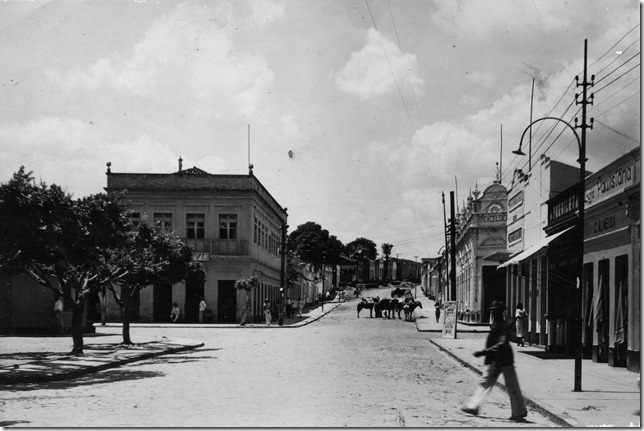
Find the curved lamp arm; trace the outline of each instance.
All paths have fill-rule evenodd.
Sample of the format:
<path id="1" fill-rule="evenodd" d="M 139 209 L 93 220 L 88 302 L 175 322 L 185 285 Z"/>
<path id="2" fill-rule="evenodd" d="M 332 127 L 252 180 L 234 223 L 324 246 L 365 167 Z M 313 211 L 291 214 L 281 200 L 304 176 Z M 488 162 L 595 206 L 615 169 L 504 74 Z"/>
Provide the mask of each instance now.
<path id="1" fill-rule="evenodd" d="M 578 147 L 581 152 L 581 140 L 578 134 L 573 126 L 569 123 L 559 118 L 555 117 L 544 117 L 536 120 L 530 123 L 526 128 L 521 136 L 519 147 L 520 148 L 512 153 L 519 155 L 526 155 L 521 151 L 522 143 L 523 139 L 527 131 L 536 123 L 546 120 L 553 120 L 558 121 L 564 123 L 567 127 L 571 129 L 574 134 L 577 141 Z"/>

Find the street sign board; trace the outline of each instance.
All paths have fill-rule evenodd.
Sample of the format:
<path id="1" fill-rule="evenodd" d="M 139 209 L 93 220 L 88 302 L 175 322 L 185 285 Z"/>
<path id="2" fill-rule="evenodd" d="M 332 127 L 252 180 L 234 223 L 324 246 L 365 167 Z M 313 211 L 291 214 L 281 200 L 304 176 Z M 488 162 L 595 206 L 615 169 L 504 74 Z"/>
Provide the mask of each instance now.
<path id="1" fill-rule="evenodd" d="M 456 317 L 457 305 L 456 301 L 445 301 L 443 304 L 444 318 L 442 336 L 444 338 L 457 338 L 457 321 Z"/>

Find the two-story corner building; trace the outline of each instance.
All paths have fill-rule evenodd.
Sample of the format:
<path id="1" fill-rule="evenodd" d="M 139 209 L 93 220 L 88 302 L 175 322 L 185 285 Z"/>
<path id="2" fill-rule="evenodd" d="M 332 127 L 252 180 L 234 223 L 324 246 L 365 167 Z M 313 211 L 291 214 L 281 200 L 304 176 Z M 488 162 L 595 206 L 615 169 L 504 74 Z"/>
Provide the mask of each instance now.
<path id="1" fill-rule="evenodd" d="M 455 252 L 456 260 L 456 297 L 460 319 L 466 322 L 479 323 L 488 321 L 489 317 L 488 309 L 492 301 L 505 298 L 505 270 L 497 270 L 497 263 L 486 260 L 486 256 L 506 250 L 507 189 L 497 181 L 487 187 L 479 198 L 480 191 L 476 189 L 468 199 L 467 205 L 459 215 Z"/>
<path id="2" fill-rule="evenodd" d="M 197 323 L 200 298 L 204 298 L 207 304 L 206 320 L 212 322 L 237 322 L 242 313 L 245 299 L 233 286 L 238 277 L 256 275 L 260 286 L 254 291 L 251 299 L 252 315 L 261 319 L 263 298 L 277 303 L 281 278 L 280 245 L 282 241 L 282 229 L 286 229 L 287 213 L 253 174 L 251 169 L 248 175 L 217 175 L 208 173 L 198 168 L 182 169 L 180 159 L 178 172 L 164 174 L 124 173 L 111 172 L 108 164 L 106 192 L 124 191 L 135 223 L 153 223 L 160 229 L 172 231 L 193 249 L 193 258 L 201 263 L 205 270 L 205 282 L 187 281 L 173 286 L 160 284 L 141 289 L 140 298 L 134 298 L 135 310 L 131 317 L 133 321 L 168 321 L 173 303 L 177 303 L 181 311 L 180 321 Z M 119 319 L 118 309 L 112 301 L 107 306 L 109 319 Z"/>
<path id="3" fill-rule="evenodd" d="M 528 342 L 543 345 L 547 344 L 545 281 L 543 275 L 547 272 L 545 255 L 547 244 L 556 237 L 548 237 L 544 230 L 548 224 L 548 208 L 547 201 L 579 181 L 579 169 L 551 159 L 542 153 L 537 164 L 530 171 L 515 170 L 508 192 L 507 246 L 510 259 L 499 265 L 499 269 L 507 268 L 506 301 L 509 311 L 513 314 L 516 304 L 522 303 L 529 316 Z"/>

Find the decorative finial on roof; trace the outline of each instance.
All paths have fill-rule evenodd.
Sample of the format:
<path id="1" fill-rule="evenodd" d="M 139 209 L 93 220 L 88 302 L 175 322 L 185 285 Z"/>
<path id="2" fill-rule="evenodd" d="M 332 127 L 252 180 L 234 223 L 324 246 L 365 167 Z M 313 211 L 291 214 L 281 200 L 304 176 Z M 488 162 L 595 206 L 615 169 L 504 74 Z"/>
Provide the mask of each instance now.
<path id="1" fill-rule="evenodd" d="M 108 175 L 111 174 L 111 163 L 109 160 L 106 164 L 107 168 L 106 174 Z"/>
<path id="2" fill-rule="evenodd" d="M 477 200 L 481 192 L 478 189 L 478 183 L 476 180 L 475 185 L 475 189 L 472 193 L 474 197 L 474 200 Z"/>
<path id="3" fill-rule="evenodd" d="M 253 176 L 251 175 L 253 175 L 253 171 L 254 165 L 253 164 L 249 164 L 248 166 L 249 170 L 249 175 Z"/>

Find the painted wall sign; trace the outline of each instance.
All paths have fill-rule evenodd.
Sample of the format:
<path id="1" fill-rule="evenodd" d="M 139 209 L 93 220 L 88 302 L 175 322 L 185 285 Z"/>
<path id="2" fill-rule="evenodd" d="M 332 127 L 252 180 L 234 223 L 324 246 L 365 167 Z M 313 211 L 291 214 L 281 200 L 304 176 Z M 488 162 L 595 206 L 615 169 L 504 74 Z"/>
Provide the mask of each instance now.
<path id="1" fill-rule="evenodd" d="M 621 192 L 629 186 L 634 184 L 635 178 L 635 170 L 633 162 L 631 161 L 622 165 L 609 172 L 604 175 L 599 176 L 593 181 L 587 185 L 586 189 L 585 202 L 586 208 L 590 207 L 611 197 Z"/>
<path id="2" fill-rule="evenodd" d="M 629 223 L 626 217 L 623 207 L 618 207 L 618 210 L 610 214 L 604 214 L 600 216 L 594 216 L 590 215 L 585 221 L 584 236 L 586 238 L 591 238 L 601 236 L 628 226 Z"/>
<path id="3" fill-rule="evenodd" d="M 209 253 L 199 252 L 195 252 L 197 253 L 193 253 L 192 256 L 194 261 L 209 261 Z"/>

